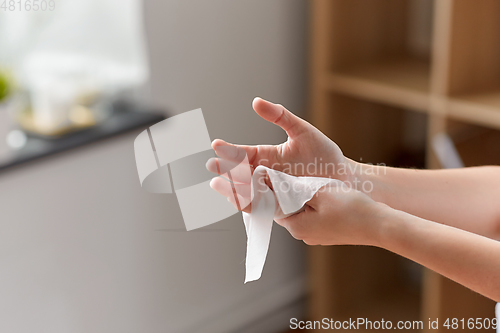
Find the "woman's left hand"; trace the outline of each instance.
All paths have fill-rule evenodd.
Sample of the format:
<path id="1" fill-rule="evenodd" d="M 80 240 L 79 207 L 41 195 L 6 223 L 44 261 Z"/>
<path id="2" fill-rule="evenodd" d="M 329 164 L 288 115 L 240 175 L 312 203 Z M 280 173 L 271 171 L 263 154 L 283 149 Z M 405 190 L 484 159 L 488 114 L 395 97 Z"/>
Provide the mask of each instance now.
<path id="1" fill-rule="evenodd" d="M 343 186 L 328 186 L 320 189 L 314 197 L 307 203 L 304 211 L 284 219 L 276 220 L 276 222 L 287 229 L 294 238 L 302 240 L 309 245 L 338 245 L 349 244 L 378 246 L 379 242 L 381 226 L 384 222 L 384 218 L 392 209 L 384 204 L 376 202 L 367 195 L 359 191 Z"/>

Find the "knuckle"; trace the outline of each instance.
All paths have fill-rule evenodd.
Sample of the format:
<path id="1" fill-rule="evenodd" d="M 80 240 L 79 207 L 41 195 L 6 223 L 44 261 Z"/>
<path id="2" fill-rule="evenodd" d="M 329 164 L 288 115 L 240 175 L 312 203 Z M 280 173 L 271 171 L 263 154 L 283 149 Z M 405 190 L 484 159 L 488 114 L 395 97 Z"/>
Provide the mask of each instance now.
<path id="1" fill-rule="evenodd" d="M 291 235 L 294 239 L 299 240 L 303 240 L 303 238 L 299 235 L 291 231 L 290 232 Z"/>
<path id="2" fill-rule="evenodd" d="M 305 229 L 303 227 L 296 225 L 288 225 L 288 227 L 287 228 L 295 239 L 302 240 L 307 237 L 307 233 Z"/>
<path id="3" fill-rule="evenodd" d="M 318 245 L 317 243 L 310 239 L 303 239 L 303 242 L 307 245 L 311 246 Z"/>

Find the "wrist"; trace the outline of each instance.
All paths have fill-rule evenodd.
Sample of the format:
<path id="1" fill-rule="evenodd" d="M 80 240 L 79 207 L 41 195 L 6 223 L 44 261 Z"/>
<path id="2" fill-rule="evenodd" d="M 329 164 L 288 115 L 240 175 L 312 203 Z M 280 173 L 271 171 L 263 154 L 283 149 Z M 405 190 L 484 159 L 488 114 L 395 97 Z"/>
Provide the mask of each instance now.
<path id="1" fill-rule="evenodd" d="M 386 180 L 387 167 L 384 165 L 376 165 L 360 163 L 346 158 L 346 161 L 348 173 L 345 181 L 353 188 L 370 196 L 374 201 L 386 203 L 386 197 L 389 190 Z"/>
<path id="2" fill-rule="evenodd" d="M 393 220 L 395 215 L 392 208 L 384 204 L 376 202 L 369 199 L 369 204 L 364 207 L 359 207 L 358 211 L 362 213 L 354 218 L 358 221 L 362 221 L 362 223 L 357 226 L 358 228 L 353 230 L 353 234 L 360 236 L 357 239 L 358 245 L 363 245 L 380 247 L 384 248 L 386 243 L 388 229 Z"/>
<path id="3" fill-rule="evenodd" d="M 408 214 L 402 211 L 390 207 L 379 202 L 380 208 L 377 217 L 375 236 L 375 246 L 391 251 L 396 244 L 403 242 L 411 227 L 407 222 L 409 221 L 405 218 Z"/>

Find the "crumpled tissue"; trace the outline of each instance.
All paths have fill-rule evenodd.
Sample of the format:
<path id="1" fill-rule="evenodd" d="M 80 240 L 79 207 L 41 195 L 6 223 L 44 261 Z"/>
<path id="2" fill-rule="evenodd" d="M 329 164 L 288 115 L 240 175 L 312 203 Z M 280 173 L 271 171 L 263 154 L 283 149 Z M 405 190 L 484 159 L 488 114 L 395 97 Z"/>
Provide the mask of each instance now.
<path id="1" fill-rule="evenodd" d="M 324 186 L 340 186 L 345 184 L 339 180 L 327 178 L 313 177 L 298 177 L 289 175 L 285 173 L 262 166 L 258 166 L 254 171 L 251 181 L 251 194 L 252 200 L 251 213 L 243 212 L 243 218 L 247 235 L 246 272 L 245 283 L 252 281 L 258 280 L 261 276 L 266 259 L 270 242 L 270 238 L 274 219 L 282 219 L 298 213 L 304 210 L 306 203 L 311 200 L 316 193 Z M 273 189 L 268 186 L 265 181 L 266 175 L 270 179 Z"/>

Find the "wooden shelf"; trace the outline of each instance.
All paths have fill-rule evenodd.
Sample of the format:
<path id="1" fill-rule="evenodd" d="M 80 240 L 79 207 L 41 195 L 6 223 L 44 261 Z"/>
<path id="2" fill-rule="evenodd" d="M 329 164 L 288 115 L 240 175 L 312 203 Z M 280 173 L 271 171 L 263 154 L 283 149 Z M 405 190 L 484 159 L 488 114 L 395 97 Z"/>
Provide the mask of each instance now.
<path id="1" fill-rule="evenodd" d="M 500 153 L 500 41 L 500 0 L 311 0 L 311 45 L 310 118 L 313 124 L 337 142 L 350 158 L 369 157 L 371 161 L 387 162 L 412 129 L 418 131 L 425 146 L 428 168 L 440 168 L 432 149 L 432 140 L 437 133 L 461 133 L 459 148 L 467 165 L 489 164 L 498 162 L 491 157 Z M 358 259 L 368 255 L 324 248 L 310 251 L 310 319 L 340 316 L 344 310 L 355 316 L 398 316 L 398 309 L 408 313 L 400 303 L 406 296 L 396 297 L 385 306 L 377 301 L 367 301 L 353 289 L 353 276 L 350 271 L 340 269 L 342 260 L 360 265 Z M 421 319 L 425 322 L 430 318 L 448 318 L 455 316 L 484 318 L 492 316 L 493 302 L 429 270 L 425 270 L 421 288 L 421 302 L 413 300 L 409 307 L 421 303 Z M 368 286 L 370 292 L 378 290 L 373 284 L 375 277 L 368 274 L 357 274 L 364 282 L 356 286 Z M 409 115 L 408 109 L 426 113 L 424 126 Z M 393 269 L 384 266 L 384 261 L 376 258 L 372 260 L 387 277 Z M 441 333 L 444 329 L 432 330 L 424 327 L 424 332 Z M 366 305 L 360 308 L 352 307 L 353 302 Z M 421 28 L 414 30 L 414 23 Z"/>
<path id="2" fill-rule="evenodd" d="M 450 117 L 476 124 L 500 129 L 500 89 L 496 91 L 469 95 L 458 96 L 449 100 L 447 109 L 447 113 Z"/>
<path id="3" fill-rule="evenodd" d="M 472 125 L 465 123 L 458 123 L 462 130 L 455 133 L 449 129 L 448 132 L 454 143 L 463 161 L 465 166 L 496 165 L 500 165 L 500 130 L 497 130 L 481 126 Z M 448 128 L 452 127 L 457 122 L 453 121 L 453 124 L 448 123 Z"/>
<path id="4" fill-rule="evenodd" d="M 408 108 L 419 111 L 425 112 L 429 110 L 430 69 L 429 62 L 420 60 L 408 58 L 409 59 L 399 59 L 388 62 L 384 62 L 368 64 L 364 64 L 334 73 L 327 74 L 325 82 L 326 88 L 332 91 L 375 102 L 380 102 L 399 107 Z"/>

